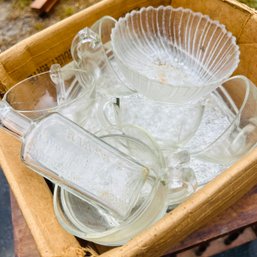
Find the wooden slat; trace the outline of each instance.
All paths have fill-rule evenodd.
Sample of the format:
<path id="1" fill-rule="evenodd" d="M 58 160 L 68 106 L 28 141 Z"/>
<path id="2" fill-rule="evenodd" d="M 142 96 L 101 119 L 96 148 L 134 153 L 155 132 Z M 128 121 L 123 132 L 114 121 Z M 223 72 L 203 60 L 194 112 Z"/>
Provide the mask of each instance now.
<path id="1" fill-rule="evenodd" d="M 44 13 L 49 13 L 58 2 L 60 0 L 53 0 L 49 1 L 49 0 L 47 2 L 40 11 Z"/>
<path id="2" fill-rule="evenodd" d="M 257 204 L 256 206 L 257 198 L 257 186 L 254 188 L 235 204 L 225 211 L 216 217 L 206 226 L 195 232 L 188 237 L 168 252 L 174 252 L 186 249 L 200 244 L 204 242 L 218 238 L 238 229 L 246 227 L 256 223 L 257 221 Z"/>
<path id="3" fill-rule="evenodd" d="M 40 12 L 41 13 L 49 13 L 52 9 L 57 3 L 60 0 L 34 0 L 31 4 L 30 6 L 31 8 L 36 10 Z"/>
<path id="4" fill-rule="evenodd" d="M 234 233 L 211 241 L 204 244 L 204 243 L 200 245 L 185 251 L 176 254 L 176 257 L 209 257 L 237 247 L 250 242 L 257 239 L 253 231 L 250 227 L 244 229 L 242 233 L 238 232 L 238 235 L 236 231 Z M 239 236 L 228 245 L 224 243 L 228 238 L 230 236 L 234 236 L 237 235 Z M 170 257 L 170 255 L 168 256 L 163 256 L 166 257 Z"/>
<path id="5" fill-rule="evenodd" d="M 43 6 L 50 0 L 35 0 L 31 3 L 30 7 L 33 9 L 39 10 L 43 8 Z"/>

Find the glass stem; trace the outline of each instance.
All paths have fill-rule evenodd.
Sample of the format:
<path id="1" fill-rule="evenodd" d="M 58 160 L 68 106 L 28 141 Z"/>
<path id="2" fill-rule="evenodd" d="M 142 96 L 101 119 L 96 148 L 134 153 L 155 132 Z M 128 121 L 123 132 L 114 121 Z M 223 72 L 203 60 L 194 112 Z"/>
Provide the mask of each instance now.
<path id="1" fill-rule="evenodd" d="M 178 189 L 183 187 L 182 171 L 179 168 L 175 167 L 172 167 L 168 168 L 168 169 L 170 173 L 170 184 L 169 182 L 170 188 Z"/>

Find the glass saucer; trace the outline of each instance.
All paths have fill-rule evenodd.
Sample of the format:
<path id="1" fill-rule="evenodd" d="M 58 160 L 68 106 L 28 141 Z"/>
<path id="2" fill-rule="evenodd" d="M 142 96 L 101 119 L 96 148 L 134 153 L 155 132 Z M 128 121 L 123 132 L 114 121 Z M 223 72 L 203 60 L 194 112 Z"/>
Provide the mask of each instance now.
<path id="1" fill-rule="evenodd" d="M 154 151 L 144 143 L 132 137 L 121 135 L 108 135 L 100 137 L 114 147 L 127 154 L 149 167 L 151 166 L 154 172 L 151 174 L 152 179 L 145 183 L 140 196 L 128 219 L 124 221 L 117 220 L 100 208 L 96 208 L 61 188 L 55 185 L 54 196 L 54 208 L 56 216 L 61 225 L 70 233 L 83 239 L 104 245 L 119 245 L 123 244 L 133 237 L 138 233 L 155 222 L 165 214 L 167 207 L 167 202 L 168 192 L 166 171 L 161 160 L 156 155 Z"/>

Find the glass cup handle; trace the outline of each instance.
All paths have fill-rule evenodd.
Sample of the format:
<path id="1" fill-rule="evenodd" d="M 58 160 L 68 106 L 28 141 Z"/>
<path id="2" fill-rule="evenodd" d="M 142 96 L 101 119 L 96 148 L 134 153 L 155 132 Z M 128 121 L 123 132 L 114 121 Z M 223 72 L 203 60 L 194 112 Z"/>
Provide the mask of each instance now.
<path id="1" fill-rule="evenodd" d="M 79 31 L 73 40 L 71 46 L 71 54 L 74 61 L 78 64 L 86 57 L 86 52 L 91 53 L 93 53 L 101 48 L 101 42 L 99 37 L 94 31 L 87 27 L 86 27 Z"/>
<path id="2" fill-rule="evenodd" d="M 244 154 L 245 152 L 245 151 L 249 150 L 247 146 L 247 148 L 243 147 L 245 144 L 246 139 L 247 135 L 251 134 L 252 133 L 256 130 L 256 134 L 257 132 L 257 118 L 253 118 L 249 120 L 250 122 L 240 130 L 240 131 L 231 144 L 230 149 L 234 151 L 233 152 L 241 154 Z M 254 145 L 257 143 L 257 139 L 256 137 L 255 140 L 256 142 L 253 142 L 253 146 Z"/>
<path id="3" fill-rule="evenodd" d="M 57 97 L 57 101 L 58 105 L 65 103 L 67 95 L 66 96 L 66 91 L 65 87 L 64 80 L 62 77 L 61 69 L 61 65 L 59 64 L 52 64 L 50 68 L 50 75 L 51 79 L 53 82 L 56 88 Z"/>
<path id="4" fill-rule="evenodd" d="M 119 126 L 120 122 L 120 115 L 119 100 L 118 98 L 112 98 L 112 99 L 108 101 L 101 104 L 98 109 L 98 117 L 100 121 L 104 126 L 111 127 L 115 127 Z M 115 121 L 113 123 L 108 116 L 107 111 L 109 107 L 112 107 L 114 111 L 114 117 Z"/>
<path id="5" fill-rule="evenodd" d="M 190 153 L 184 150 L 180 150 L 182 151 L 166 153 L 166 160 L 167 170 L 169 178 L 169 184 L 168 189 L 169 187 L 168 205 L 169 205 L 168 209 L 173 209 L 174 207 L 182 202 L 195 192 L 198 186 L 196 177 L 194 171 L 190 166 Z"/>

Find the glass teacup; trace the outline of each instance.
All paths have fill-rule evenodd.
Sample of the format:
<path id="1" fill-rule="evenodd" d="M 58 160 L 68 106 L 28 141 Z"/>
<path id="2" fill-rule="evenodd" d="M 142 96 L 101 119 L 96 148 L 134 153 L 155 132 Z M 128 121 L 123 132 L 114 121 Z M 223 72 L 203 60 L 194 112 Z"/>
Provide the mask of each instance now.
<path id="1" fill-rule="evenodd" d="M 209 96 L 209 106 L 207 103 L 205 110 L 209 115 L 203 118 L 199 129 L 187 147 L 194 158 L 199 158 L 208 161 L 223 164 L 229 164 L 237 160 L 256 146 L 257 140 L 257 90 L 255 85 L 250 80 L 243 76 L 235 76 L 226 81 Z"/>
<path id="2" fill-rule="evenodd" d="M 92 105 L 95 100 L 95 89 L 94 78 L 86 72 L 82 70 L 67 67 L 62 69 L 58 64 L 54 64 L 49 71 L 34 75 L 19 82 L 7 91 L 2 99 L 5 101 L 16 111 L 32 119 L 40 118 L 52 112 L 58 112 L 81 126 L 86 122 L 87 118 L 90 114 Z"/>

